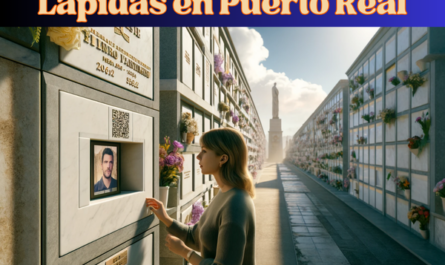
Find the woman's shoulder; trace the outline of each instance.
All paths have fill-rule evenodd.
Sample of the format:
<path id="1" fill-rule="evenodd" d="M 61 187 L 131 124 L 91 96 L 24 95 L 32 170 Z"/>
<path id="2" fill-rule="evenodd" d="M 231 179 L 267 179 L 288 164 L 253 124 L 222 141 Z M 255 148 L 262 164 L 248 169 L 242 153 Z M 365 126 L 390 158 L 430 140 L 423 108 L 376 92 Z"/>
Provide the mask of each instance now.
<path id="1" fill-rule="evenodd" d="M 228 204 L 231 208 L 249 208 L 253 207 L 253 200 L 245 190 L 236 188 L 233 188 L 227 192 L 231 192 L 230 197 L 227 202 Z"/>

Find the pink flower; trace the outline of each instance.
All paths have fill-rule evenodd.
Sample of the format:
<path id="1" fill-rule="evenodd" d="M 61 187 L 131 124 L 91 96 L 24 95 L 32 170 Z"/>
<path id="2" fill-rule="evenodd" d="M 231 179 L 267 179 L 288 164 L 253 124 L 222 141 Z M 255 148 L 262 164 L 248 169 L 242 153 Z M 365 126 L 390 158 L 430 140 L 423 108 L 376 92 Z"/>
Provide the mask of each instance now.
<path id="1" fill-rule="evenodd" d="M 165 164 L 164 161 L 164 159 L 160 157 L 159 158 L 159 164 L 160 168 L 163 168 Z"/>
<path id="2" fill-rule="evenodd" d="M 436 186 L 433 190 L 433 192 L 438 192 L 439 191 L 437 187 Z"/>
<path id="3" fill-rule="evenodd" d="M 160 157 L 165 158 L 167 155 L 167 153 L 165 149 L 161 147 L 159 149 L 159 157 L 162 158 Z"/>
<path id="4" fill-rule="evenodd" d="M 443 183 L 439 185 L 439 189 L 442 190 L 444 188 L 444 184 Z"/>
<path id="5" fill-rule="evenodd" d="M 171 155 L 168 155 L 165 159 L 165 161 L 164 162 L 166 166 L 170 166 L 175 165 L 176 161 L 176 160 L 175 156 Z"/>
<path id="6" fill-rule="evenodd" d="M 421 117 L 419 117 L 414 121 L 419 122 L 421 121 Z"/>

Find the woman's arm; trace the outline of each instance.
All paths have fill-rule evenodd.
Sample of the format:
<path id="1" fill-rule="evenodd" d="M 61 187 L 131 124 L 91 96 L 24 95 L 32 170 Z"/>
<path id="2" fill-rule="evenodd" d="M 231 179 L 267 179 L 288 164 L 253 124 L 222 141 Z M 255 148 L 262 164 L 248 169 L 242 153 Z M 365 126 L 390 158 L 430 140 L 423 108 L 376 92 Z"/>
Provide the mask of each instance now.
<path id="1" fill-rule="evenodd" d="M 192 249 L 186 246 L 183 241 L 182 242 L 179 238 L 169 235 L 168 235 L 166 239 L 166 245 L 169 249 L 171 251 L 179 255 L 185 259 L 187 260 L 188 253 L 193 250 Z M 200 255 L 195 252 L 194 251 L 190 257 L 189 262 L 193 265 L 199 265 L 200 263 L 203 259 Z"/>
<path id="2" fill-rule="evenodd" d="M 199 240 L 197 237 L 197 233 L 198 223 L 191 227 L 183 224 L 177 221 L 172 219 L 167 213 L 163 204 L 163 203 L 153 198 L 147 198 L 146 203 L 147 207 L 150 207 L 159 220 L 165 224 L 169 233 L 177 237 L 183 241 L 188 246 L 198 251 L 200 247 Z"/>

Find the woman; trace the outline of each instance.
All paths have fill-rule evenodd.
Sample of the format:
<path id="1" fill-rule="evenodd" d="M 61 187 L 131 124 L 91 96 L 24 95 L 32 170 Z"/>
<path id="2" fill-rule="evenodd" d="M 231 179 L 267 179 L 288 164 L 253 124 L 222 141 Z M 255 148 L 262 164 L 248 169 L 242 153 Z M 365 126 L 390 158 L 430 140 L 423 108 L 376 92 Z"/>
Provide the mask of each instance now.
<path id="1" fill-rule="evenodd" d="M 166 246 L 173 252 L 181 256 L 194 265 L 206 265 L 210 264 L 227 265 L 255 265 L 255 211 L 252 199 L 255 194 L 252 178 L 247 168 L 248 158 L 247 147 L 241 133 L 233 129 L 222 128 L 211 130 L 203 134 L 200 139 L 201 151 L 197 157 L 203 174 L 212 174 L 218 184 L 220 190 L 202 216 L 199 222 L 193 226 L 187 226 L 169 217 L 162 203 L 155 199 L 147 198 L 146 202 L 156 215 L 166 226 L 169 234 L 166 239 Z M 192 250 L 200 251 L 200 255 Z"/>

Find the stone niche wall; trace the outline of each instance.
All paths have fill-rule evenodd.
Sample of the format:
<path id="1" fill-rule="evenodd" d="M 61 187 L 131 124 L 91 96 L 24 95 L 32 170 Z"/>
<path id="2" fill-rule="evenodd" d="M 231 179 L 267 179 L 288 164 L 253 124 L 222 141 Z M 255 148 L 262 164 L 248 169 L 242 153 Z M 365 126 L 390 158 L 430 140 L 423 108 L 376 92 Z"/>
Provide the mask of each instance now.
<path id="1" fill-rule="evenodd" d="M 0 236 L 6 251 L 0 257 L 0 264 L 97 264 L 108 260 L 121 251 L 127 250 L 127 261 L 139 264 L 159 264 L 159 231 L 158 222 L 144 204 L 145 198 L 158 196 L 158 169 L 153 163 L 158 161 L 158 152 L 154 152 L 154 145 L 159 138 L 159 30 L 155 28 L 142 29 L 140 39 L 126 28 L 121 28 L 132 41 L 128 43 L 122 35 L 115 34 L 115 28 L 94 29 L 130 54 L 138 54 L 148 71 L 139 73 L 131 71 L 133 75 L 140 75 L 138 84 L 127 82 L 127 71 L 118 72 L 118 67 L 112 68 L 120 59 L 110 56 L 107 60 L 103 60 L 104 53 L 89 43 L 82 42 L 81 49 L 68 53 L 54 43 L 43 32 L 39 44 L 32 47 L 27 28 L 0 28 L 0 110 L 3 115 L 0 119 L 0 178 L 6 189 L 0 196 L 1 219 Z M 121 194 L 93 200 L 89 198 L 89 148 L 90 140 L 101 140 L 121 143 L 122 165 Z M 111 109 L 129 113 L 129 138 L 115 138 L 111 132 L 112 123 Z M 98 68 L 97 63 L 106 66 Z"/>
<path id="2" fill-rule="evenodd" d="M 424 69 L 420 70 L 418 60 L 427 56 L 429 43 L 428 28 L 401 28 L 389 30 L 374 47 L 369 48 L 370 52 L 363 58 L 361 63 L 350 76 L 349 80 L 354 80 L 357 76 L 363 74 L 365 78 L 365 83 L 354 90 L 350 89 L 349 100 L 358 95 L 364 99 L 362 107 L 357 114 L 350 110 L 349 135 L 356 138 L 349 140 L 349 152 L 355 151 L 358 156 L 358 161 L 349 161 L 349 167 L 356 166 L 358 179 L 354 180 L 359 183 L 359 199 L 409 229 L 418 232 L 418 223 L 412 225 L 407 218 L 408 209 L 414 205 L 423 205 L 432 210 L 431 200 L 432 180 L 430 164 L 431 160 L 431 148 L 429 144 L 425 147 L 419 156 L 412 154 L 407 146 L 409 137 L 422 135 L 421 126 L 415 122 L 416 118 L 428 112 L 432 115 L 441 115 L 437 113 L 431 113 L 431 103 L 430 92 L 432 88 L 430 79 L 434 77 L 428 62 Z M 428 80 L 412 97 L 412 90 L 401 83 L 395 86 L 389 82 L 390 78 L 397 75 L 401 71 L 419 73 Z M 403 191 L 398 190 L 394 182 L 394 177 L 407 177 L 411 185 L 410 195 L 406 197 Z M 395 110 L 397 118 L 389 124 L 385 124 L 378 116 L 381 110 L 387 108 Z M 360 117 L 373 111 L 377 117 L 369 123 Z M 372 100 L 365 91 L 367 87 L 375 89 L 375 96 Z M 357 144 L 356 133 L 366 139 L 364 144 Z M 392 177 L 386 179 L 390 172 Z M 354 191 L 350 191 L 351 195 L 355 195 Z M 436 237 L 445 237 L 445 234 Z M 430 228 L 435 224 L 431 223 Z"/>

